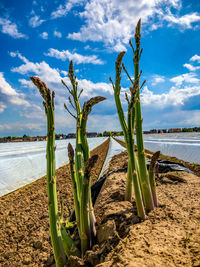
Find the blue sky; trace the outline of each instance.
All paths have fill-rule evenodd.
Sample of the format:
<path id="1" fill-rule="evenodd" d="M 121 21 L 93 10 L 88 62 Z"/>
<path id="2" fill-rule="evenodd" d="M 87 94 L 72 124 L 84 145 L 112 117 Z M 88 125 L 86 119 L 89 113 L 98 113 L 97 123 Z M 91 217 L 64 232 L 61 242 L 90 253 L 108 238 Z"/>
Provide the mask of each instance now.
<path id="1" fill-rule="evenodd" d="M 129 73 L 133 76 L 132 52 L 128 44 L 129 39 L 133 38 L 135 26 L 139 18 L 142 17 L 142 46 L 144 50 L 141 58 L 142 78 L 148 80 L 141 93 L 142 111 L 144 119 L 143 129 L 200 126 L 200 1 L 172 0 L 122 0 L 70 0 L 66 1 L 24 0 L 0 0 L 0 38 L 1 42 L 0 57 L 0 136 L 20 136 L 24 134 L 33 135 L 46 135 L 46 122 L 41 97 L 29 78 L 32 75 L 40 77 L 48 86 L 51 90 L 55 90 L 56 98 L 55 116 L 57 133 L 67 133 L 75 131 L 75 122 L 64 109 L 63 104 L 67 103 L 68 93 L 59 81 L 63 78 L 68 85 L 67 73 L 70 60 L 73 60 L 80 88 L 84 89 L 81 104 L 92 96 L 101 95 L 108 99 L 94 107 L 88 122 L 88 131 L 120 130 L 113 94 L 113 90 L 109 80 L 110 75 L 114 80 L 115 71 L 114 66 L 117 55 L 121 51 L 126 51 L 124 62 Z M 125 109 L 124 91 L 128 91 L 130 84 L 125 74 L 122 72 L 122 102 Z"/>

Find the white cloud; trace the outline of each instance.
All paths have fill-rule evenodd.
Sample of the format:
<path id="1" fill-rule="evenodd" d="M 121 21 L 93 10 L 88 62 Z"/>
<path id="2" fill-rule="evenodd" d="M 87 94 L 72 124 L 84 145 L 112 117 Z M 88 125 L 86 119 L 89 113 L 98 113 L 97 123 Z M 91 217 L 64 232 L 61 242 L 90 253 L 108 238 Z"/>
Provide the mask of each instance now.
<path id="1" fill-rule="evenodd" d="M 87 45 L 83 48 L 86 50 L 90 50 L 91 49 L 89 45 Z"/>
<path id="2" fill-rule="evenodd" d="M 54 32 L 54 36 L 60 38 L 62 37 L 62 33 L 55 30 Z"/>
<path id="3" fill-rule="evenodd" d="M 176 24 L 182 26 L 184 28 L 188 28 L 186 29 L 192 28 L 192 24 L 200 21 L 200 16 L 197 12 L 189 14 L 184 15 L 180 17 L 173 15 L 168 9 L 168 14 L 164 16 L 164 19 L 172 24 Z"/>
<path id="4" fill-rule="evenodd" d="M 25 79 L 20 79 L 18 80 L 23 87 L 28 88 L 34 88 L 35 87 L 33 83 L 31 82 L 33 81 L 29 81 Z"/>
<path id="5" fill-rule="evenodd" d="M 141 94 L 141 101 L 144 106 L 152 106 L 155 108 L 162 109 L 167 107 L 168 106 L 172 106 L 183 105 L 185 100 L 187 100 L 191 97 L 198 95 L 200 95 L 200 85 L 196 85 L 198 86 L 191 86 L 193 87 L 186 86 L 183 88 L 178 88 L 173 86 L 168 93 L 159 94 L 155 94 L 151 91 L 145 86 Z"/>
<path id="6" fill-rule="evenodd" d="M 48 39 L 48 33 L 46 32 L 44 32 L 40 34 L 40 37 L 43 39 Z"/>
<path id="7" fill-rule="evenodd" d="M 1 32 L 9 35 L 13 37 L 14 38 L 18 39 L 19 38 L 27 38 L 27 35 L 23 34 L 19 32 L 16 24 L 12 22 L 8 19 L 0 18 L 0 25 L 2 26 L 1 31 Z"/>
<path id="8" fill-rule="evenodd" d="M 136 24 L 139 18 L 142 18 L 142 24 L 148 26 L 148 30 L 154 30 L 162 26 L 164 21 L 167 22 L 168 26 L 179 26 L 181 30 L 187 28 L 192 28 L 193 24 L 200 22 L 200 14 L 196 12 L 190 14 L 186 14 L 182 16 L 178 15 L 178 14 L 181 9 L 181 0 L 143 0 L 139 1 L 135 0 L 126 0 L 122 1 L 118 0 L 90 0 L 92 1 L 87 1 L 83 11 L 78 14 L 85 22 L 81 27 L 79 31 L 68 34 L 68 38 L 85 42 L 89 40 L 96 42 L 103 42 L 105 46 L 117 52 L 125 50 L 129 40 L 133 36 Z M 173 7 L 173 13 L 170 11 Z M 156 16 L 156 23 L 154 19 Z M 61 8 L 62 12 L 63 8 Z"/>
<path id="9" fill-rule="evenodd" d="M 56 131 L 69 132 L 74 132 L 75 123 L 74 119 L 70 117 L 63 107 L 63 103 L 68 103 L 67 99 L 68 93 L 66 88 L 61 84 L 61 79 L 64 79 L 65 83 L 71 88 L 71 84 L 68 77 L 63 78 L 62 74 L 63 75 L 67 76 L 67 72 L 65 71 L 52 68 L 45 62 L 40 62 L 33 63 L 26 59 L 27 61 L 25 64 L 23 59 L 23 65 L 10 69 L 14 72 L 29 76 L 32 75 L 38 76 L 42 81 L 44 81 L 51 90 L 55 90 L 56 97 L 55 98 L 55 121 Z M 100 82 L 102 83 L 95 83 L 89 80 L 83 79 L 77 79 L 79 91 L 83 88 L 82 99 L 90 98 L 95 96 L 100 95 L 108 97 L 113 94 L 113 89 L 111 84 Z M 29 107 L 29 108 L 24 109 L 24 112 L 20 112 L 20 116 L 30 119 L 37 118 L 43 121 L 43 124 L 46 125 L 45 122 L 44 110 L 41 111 L 40 108 L 34 108 Z M 36 102 L 38 107 L 42 102 L 41 96 L 39 94 L 36 88 L 36 94 L 31 97 L 32 101 Z M 20 81 L 23 86 L 31 87 L 28 79 L 19 79 L 19 83 Z M 92 119 L 89 121 L 98 125 L 97 120 L 95 123 Z M 77 68 L 74 68 L 75 73 L 76 72 Z M 22 57 L 21 53 L 19 57 Z M 88 129 L 94 128 L 89 127 Z M 105 129 L 107 127 L 104 125 Z"/>
<path id="10" fill-rule="evenodd" d="M 190 64 L 189 64 L 185 63 L 187 64 L 182 65 L 190 71 L 195 71 L 199 69 L 200 69 L 200 66 L 196 66 L 196 67 Z"/>
<path id="11" fill-rule="evenodd" d="M 63 74 L 65 76 L 69 75 L 68 74 L 68 72 L 63 70 L 62 69 L 61 74 Z"/>
<path id="12" fill-rule="evenodd" d="M 102 82 L 95 83 L 89 80 L 84 79 L 80 79 L 79 81 L 78 79 L 79 84 L 79 88 L 83 88 L 84 90 L 83 95 L 91 97 L 96 95 L 96 92 L 101 92 L 102 94 L 107 93 L 109 93 L 111 96 L 113 93 L 113 89 L 111 85 L 111 84 L 106 83 Z"/>
<path id="13" fill-rule="evenodd" d="M 196 77 L 198 75 L 195 73 L 185 73 L 187 74 L 183 74 L 172 78 L 169 80 L 177 85 L 175 86 L 180 86 L 184 83 L 190 83 L 188 84 L 199 83 L 200 81 L 200 79 Z"/>
<path id="14" fill-rule="evenodd" d="M 116 131 L 121 129 L 117 113 L 111 115 L 109 114 L 91 114 L 88 118 L 87 130 L 91 132 L 93 131 L 97 132 L 95 131 L 103 132 L 107 130 L 108 131 Z M 99 107 L 94 107 L 97 108 Z"/>
<path id="15" fill-rule="evenodd" d="M 95 55 L 87 56 L 82 55 L 77 53 L 72 53 L 68 50 L 64 50 L 60 51 L 56 49 L 50 48 L 48 53 L 45 53 L 46 56 L 54 57 L 58 59 L 60 59 L 64 61 L 67 59 L 72 60 L 76 63 L 78 64 L 85 63 L 85 64 L 88 63 L 99 65 L 101 65 L 105 63 Z"/>
<path id="16" fill-rule="evenodd" d="M 26 60 L 25 64 L 20 65 L 22 66 L 17 67 L 13 67 L 11 70 L 12 72 L 16 72 L 22 74 L 22 75 L 34 73 L 35 75 L 39 76 L 41 80 L 47 81 L 50 83 L 60 83 L 61 78 L 59 73 L 57 69 L 52 68 L 44 61 L 43 61 L 40 63 L 34 63 L 25 58 Z M 23 56 L 19 53 L 17 55 L 19 58 Z M 25 84 L 25 82 L 23 79 L 22 83 Z M 23 60 L 22 60 L 23 62 L 25 61 Z"/>
<path id="17" fill-rule="evenodd" d="M 29 102 L 26 100 L 24 95 L 25 94 L 19 93 L 14 89 L 11 86 L 6 80 L 2 72 L 0 72 L 0 108 L 0 112 L 3 112 L 5 108 L 9 105 L 27 106 L 26 107 L 30 106 Z"/>
<path id="18" fill-rule="evenodd" d="M 23 75 L 36 75 L 49 86 L 50 90 L 52 88 L 56 91 L 57 95 L 57 101 L 60 95 L 61 96 L 63 102 L 63 96 L 65 95 L 66 91 L 62 84 L 60 80 L 64 78 L 59 75 L 62 74 L 66 75 L 68 73 L 67 72 L 52 68 L 44 61 L 37 63 L 30 62 L 27 58 L 25 63 L 18 67 L 13 67 L 10 71 L 19 73 Z M 84 89 L 83 96 L 89 96 L 87 97 L 95 96 L 97 92 L 102 92 L 110 94 L 113 94 L 113 90 L 111 84 L 101 82 L 97 83 L 93 83 L 92 81 L 84 79 L 78 79 L 79 87 Z M 64 79 L 68 86 L 71 86 L 70 82 L 68 77 L 65 77 Z M 23 79 L 21 80 L 23 85 L 28 85 L 28 83 Z M 19 52 L 18 58 L 19 56 L 24 59 L 20 53 Z M 74 68 L 75 73 L 76 72 L 76 68 Z"/>
<path id="19" fill-rule="evenodd" d="M 7 106 L 1 101 L 0 102 L 0 113 L 2 113 Z"/>
<path id="20" fill-rule="evenodd" d="M 179 116 L 181 117 L 179 120 L 180 125 L 185 125 L 190 127 L 193 126 L 193 127 L 199 125 L 200 125 L 200 121 L 199 110 L 186 110 L 188 111 L 183 111 L 179 112 Z M 192 117 L 192 122 L 191 120 Z"/>
<path id="21" fill-rule="evenodd" d="M 104 42 L 106 46 L 110 47 L 116 51 L 120 51 L 125 50 L 125 46 L 133 35 L 135 28 L 137 22 L 139 18 L 142 18 L 142 24 L 148 23 L 155 15 L 159 15 L 162 10 L 162 5 L 177 8 L 181 5 L 179 0 L 170 0 L 167 2 L 164 0 L 140 0 L 142 1 L 132 0 L 133 1 L 126 0 L 122 1 L 118 0 L 92 0 L 87 2 L 85 6 L 85 10 L 79 14 L 81 18 L 85 19 L 85 23 L 78 32 L 68 34 L 68 38 L 75 40 L 79 40 L 84 42 L 88 40 L 95 41 L 99 41 Z M 163 21 L 163 15 L 159 17 Z"/>
<path id="22" fill-rule="evenodd" d="M 160 75 L 154 75 L 153 77 L 152 84 L 153 86 L 159 83 L 161 83 L 165 81 L 165 77 Z"/>
<path id="23" fill-rule="evenodd" d="M 182 110 L 178 107 L 173 107 L 172 110 L 164 110 L 159 112 L 159 117 L 157 114 L 158 111 L 154 109 L 151 109 L 145 112 L 144 121 L 144 128 L 149 129 L 158 128 L 156 129 L 173 128 L 181 127 L 179 128 L 186 127 L 193 127 L 199 125 L 200 125 L 200 121 L 199 110 Z"/>
<path id="24" fill-rule="evenodd" d="M 195 55 L 189 59 L 191 60 L 189 61 L 198 61 L 196 62 L 200 63 L 200 56 L 196 55 Z"/>
<path id="25" fill-rule="evenodd" d="M 4 132 L 9 131 L 13 133 L 13 128 L 15 132 L 24 131 L 28 131 L 26 130 L 32 131 L 30 130 L 36 131 L 40 131 L 42 127 L 42 125 L 41 124 L 33 123 L 26 123 L 20 122 L 16 122 L 14 123 L 0 124 L 0 132 Z"/>
<path id="26" fill-rule="evenodd" d="M 35 15 L 34 16 L 30 18 L 29 23 L 30 26 L 34 28 L 39 26 L 40 25 L 44 22 L 46 21 L 42 19 L 41 20 L 39 16 Z"/>
<path id="27" fill-rule="evenodd" d="M 29 61 L 17 51 L 15 52 L 11 52 L 9 53 L 11 57 L 17 57 L 23 61 L 24 63 L 28 63 Z"/>
<path id="28" fill-rule="evenodd" d="M 44 109 L 43 111 L 42 104 L 41 107 L 37 105 L 32 103 L 29 107 L 27 107 L 22 111 L 20 111 L 20 116 L 23 117 L 30 119 L 38 119 L 38 121 L 43 122 L 41 121 L 45 122 L 46 121 Z"/>
<path id="29" fill-rule="evenodd" d="M 52 18 L 55 19 L 61 17 L 66 16 L 69 11 L 75 6 L 80 5 L 84 2 L 86 1 L 84 0 L 68 0 L 64 5 L 60 4 L 57 9 L 57 10 L 52 12 L 51 15 Z"/>

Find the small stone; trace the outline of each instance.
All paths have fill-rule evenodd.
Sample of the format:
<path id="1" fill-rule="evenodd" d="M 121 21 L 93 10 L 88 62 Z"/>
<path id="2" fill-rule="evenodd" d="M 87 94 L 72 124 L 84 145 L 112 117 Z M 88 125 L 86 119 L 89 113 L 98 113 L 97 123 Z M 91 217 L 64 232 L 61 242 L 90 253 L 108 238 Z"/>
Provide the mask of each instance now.
<path id="1" fill-rule="evenodd" d="M 28 255 L 24 257 L 23 262 L 24 265 L 27 265 L 31 263 L 32 259 L 30 255 Z"/>
<path id="2" fill-rule="evenodd" d="M 86 252 L 86 256 L 85 254 L 86 261 L 92 264 L 92 266 L 97 266 L 95 265 L 99 264 L 100 260 L 99 258 L 98 251 L 96 252 L 89 250 L 87 251 Z"/>
<path id="3" fill-rule="evenodd" d="M 75 267 L 86 267 L 86 266 L 83 261 L 83 260 L 78 257 L 74 256 L 70 256 L 69 260 L 69 264 L 71 264 L 68 266 Z"/>
<path id="4" fill-rule="evenodd" d="M 11 210 L 8 212 L 8 216 L 14 216 L 13 210 Z"/>
<path id="5" fill-rule="evenodd" d="M 42 249 L 42 245 L 43 247 L 42 242 L 38 241 L 36 241 L 35 243 L 34 241 L 33 247 L 36 249 Z"/>
<path id="6" fill-rule="evenodd" d="M 116 230 L 116 228 L 115 221 L 113 220 L 108 220 L 105 224 L 101 225 L 98 231 L 97 232 L 97 238 L 99 242 L 100 243 L 101 243 L 111 238 L 117 237 L 118 239 L 118 234 Z"/>

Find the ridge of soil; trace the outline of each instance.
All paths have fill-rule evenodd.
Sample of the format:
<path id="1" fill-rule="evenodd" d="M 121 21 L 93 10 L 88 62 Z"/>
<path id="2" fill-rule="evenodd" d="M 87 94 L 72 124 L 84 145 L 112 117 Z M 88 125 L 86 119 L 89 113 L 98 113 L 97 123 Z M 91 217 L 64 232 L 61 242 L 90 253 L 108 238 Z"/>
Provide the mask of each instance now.
<path id="1" fill-rule="evenodd" d="M 125 184 L 126 172 L 119 172 L 108 176 L 97 199 L 95 206 L 95 212 L 98 224 L 97 235 L 99 243 L 92 250 L 87 252 L 86 259 L 92 266 L 103 267 L 120 267 L 124 266 L 131 267 L 161 267 L 186 266 L 190 267 L 195 266 L 200 266 L 200 187 L 200 178 L 193 174 L 184 172 L 172 172 L 164 174 L 159 174 L 157 181 L 157 191 L 159 203 L 159 207 L 149 213 L 147 220 L 141 221 L 137 216 L 137 214 L 135 202 L 131 203 L 123 200 L 125 192 Z M 128 157 L 127 152 L 126 151 L 114 156 L 111 161 L 109 171 L 121 168 L 127 165 Z"/>
<path id="2" fill-rule="evenodd" d="M 124 200 L 126 172 L 118 172 L 108 176 L 96 201 L 94 209 L 97 220 L 97 244 L 92 249 L 87 251 L 85 256 L 84 261 L 76 257 L 71 257 L 67 266 L 76 267 L 80 266 L 115 267 L 163 267 L 182 266 L 195 267 L 200 266 L 200 197 L 200 179 L 194 174 L 183 172 L 172 172 L 164 174 L 158 174 L 157 181 L 157 189 L 159 206 L 148 214 L 147 220 L 143 221 L 138 218 L 135 201 L 131 203 Z M 46 179 L 44 177 L 34 183 L 1 198 L 0 199 L 0 230 L 0 266 L 55 266 L 50 240 L 47 203 L 46 190 Z M 57 170 L 57 188 L 64 201 L 72 209 L 73 205 L 71 179 L 68 165 Z M 101 169 L 109 147 L 109 139 L 93 151 L 91 154 L 99 154 L 100 163 L 96 164 L 93 174 L 96 180 Z M 128 156 L 126 151 L 112 157 L 108 171 L 126 167 L 128 162 Z"/>
<path id="3" fill-rule="evenodd" d="M 51 266 L 54 262 L 53 252 L 51 247 L 51 243 L 49 229 L 49 224 L 47 198 L 46 187 L 46 178 L 45 176 L 32 183 L 6 195 L 0 198 L 0 267 L 15 266 Z M 72 210 L 73 208 L 72 186 L 69 166 L 68 164 L 56 170 L 58 200 L 62 197 L 65 206 L 64 215 L 68 214 L 68 208 Z M 98 178 L 108 151 L 110 139 L 108 138 L 105 142 L 91 151 L 91 156 L 95 154 L 99 156 L 97 161 L 92 170 L 92 183 L 94 183 Z"/>

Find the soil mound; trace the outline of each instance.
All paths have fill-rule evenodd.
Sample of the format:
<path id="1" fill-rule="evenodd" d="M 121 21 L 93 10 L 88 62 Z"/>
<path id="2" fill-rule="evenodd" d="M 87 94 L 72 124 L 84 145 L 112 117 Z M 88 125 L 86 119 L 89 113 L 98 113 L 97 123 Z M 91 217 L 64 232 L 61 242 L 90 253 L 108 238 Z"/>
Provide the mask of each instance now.
<path id="1" fill-rule="evenodd" d="M 182 172 L 170 172 L 157 175 L 157 187 L 159 207 L 148 214 L 147 220 L 142 221 L 138 218 L 135 203 L 124 201 L 126 173 L 123 168 L 127 167 L 127 151 L 113 157 L 110 163 L 109 172 L 122 168 L 119 172 L 113 173 L 106 178 L 95 205 L 95 212 L 97 220 L 97 244 L 87 253 L 83 261 L 72 256 L 67 266 L 86 266 L 109 267 L 113 266 L 120 267 L 124 266 L 131 267 L 156 266 L 160 267 L 175 266 L 200 266 L 200 178 L 192 173 Z M 5 196 L 0 199 L 0 266 L 55 266 L 50 241 L 45 176 L 43 178 L 25 187 Z M 57 170 L 57 188 L 64 201 L 65 209 L 73 209 L 72 188 L 68 164 L 67 165 Z M 99 159 L 93 170 L 93 182 L 95 182 L 99 174 L 106 156 L 109 144 L 109 139 L 103 144 L 93 150 L 92 154 L 99 154 Z"/>
<path id="2" fill-rule="evenodd" d="M 200 179 L 196 175 L 185 172 L 172 172 L 165 174 L 159 174 L 157 178 L 157 188 L 159 204 L 160 206 L 148 214 L 148 219 L 142 222 L 137 216 L 135 204 L 123 201 L 125 190 L 125 181 L 126 173 L 122 172 L 110 175 L 105 182 L 96 203 L 95 208 L 99 225 L 98 234 L 99 244 L 94 253 L 98 256 L 99 264 L 95 265 L 99 267 L 119 266 L 140 267 L 147 266 L 200 266 L 200 189 Z M 124 167 L 127 163 L 127 152 L 122 152 L 121 154 L 114 156 L 110 164 L 110 170 Z"/>
<path id="3" fill-rule="evenodd" d="M 43 177 L 35 182 L 0 198 L 0 266 L 5 267 L 10 266 L 14 267 L 21 266 L 50 266 L 54 263 L 53 252 L 51 246 L 49 227 L 48 209 L 46 187 L 46 177 Z M 64 214 L 68 214 L 68 207 L 71 211 L 73 207 L 72 187 L 70 174 L 69 165 L 66 165 L 56 170 L 58 201 L 62 197 L 65 208 Z M 106 141 L 91 152 L 91 155 L 98 154 L 99 156 L 97 161 L 92 171 L 93 184 L 97 180 L 105 159 L 109 146 L 109 138 Z"/>

